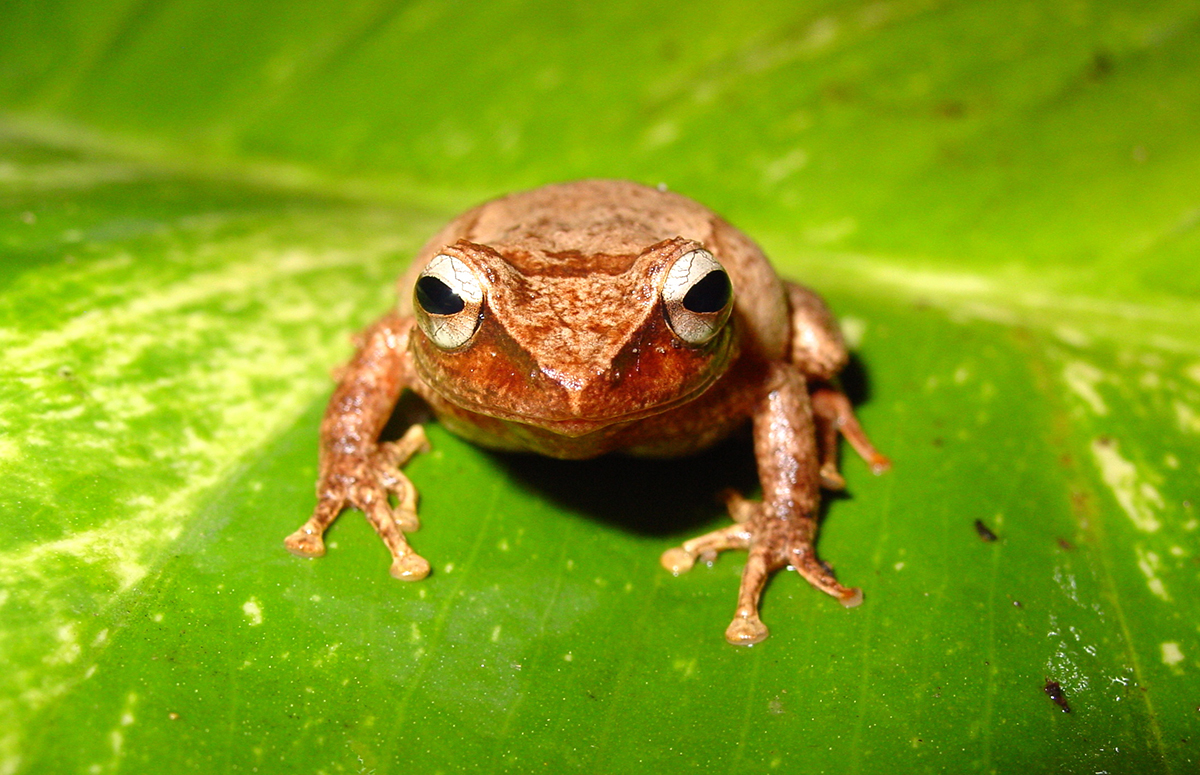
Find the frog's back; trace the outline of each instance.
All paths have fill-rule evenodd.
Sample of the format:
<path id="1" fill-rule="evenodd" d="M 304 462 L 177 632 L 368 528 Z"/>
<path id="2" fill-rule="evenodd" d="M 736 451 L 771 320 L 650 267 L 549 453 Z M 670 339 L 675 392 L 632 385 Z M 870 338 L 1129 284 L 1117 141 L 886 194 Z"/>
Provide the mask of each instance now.
<path id="1" fill-rule="evenodd" d="M 524 275 L 545 271 L 572 271 L 571 265 L 583 262 L 594 263 L 588 270 L 617 273 L 627 270 L 648 247 L 680 235 L 706 244 L 711 241 L 716 214 L 680 195 L 625 181 L 607 180 L 588 180 L 549 186 L 508 196 L 478 207 L 466 230 L 465 239 L 492 247 L 511 260 Z"/>

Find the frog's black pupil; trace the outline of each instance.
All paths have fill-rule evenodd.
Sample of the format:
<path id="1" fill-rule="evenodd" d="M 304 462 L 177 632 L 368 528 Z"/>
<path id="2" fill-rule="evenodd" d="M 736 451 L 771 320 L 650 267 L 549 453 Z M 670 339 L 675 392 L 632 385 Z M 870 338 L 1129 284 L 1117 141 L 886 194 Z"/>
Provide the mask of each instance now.
<path id="1" fill-rule="evenodd" d="M 731 298 L 731 286 L 727 273 L 721 270 L 715 269 L 696 282 L 686 294 L 683 299 L 683 307 L 694 313 L 712 313 L 717 312 L 724 308 Z"/>
<path id="2" fill-rule="evenodd" d="M 463 299 L 450 288 L 447 284 L 437 277 L 427 275 L 422 277 L 417 281 L 415 290 L 418 304 L 426 311 L 431 314 L 442 315 L 451 315 L 462 311 L 465 306 Z"/>

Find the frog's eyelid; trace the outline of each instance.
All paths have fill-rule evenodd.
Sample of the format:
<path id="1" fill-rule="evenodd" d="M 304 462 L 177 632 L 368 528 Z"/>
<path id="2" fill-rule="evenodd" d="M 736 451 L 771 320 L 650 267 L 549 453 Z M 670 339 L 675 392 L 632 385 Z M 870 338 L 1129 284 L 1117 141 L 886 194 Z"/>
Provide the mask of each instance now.
<path id="1" fill-rule="evenodd" d="M 421 274 L 414 289 L 414 305 L 419 326 L 434 344 L 443 349 L 450 350 L 464 346 L 473 336 L 480 323 L 480 310 L 484 296 L 483 288 L 477 276 L 464 261 L 446 254 L 439 254 L 429 263 Z M 438 314 L 424 305 L 421 300 L 421 280 L 427 278 L 436 279 L 446 292 L 456 297 L 463 303 L 457 310 L 448 314 Z"/>
<path id="2" fill-rule="evenodd" d="M 457 293 L 469 304 L 481 304 L 483 297 L 483 290 L 474 272 L 461 259 L 445 254 L 440 254 L 429 262 L 421 276 L 432 276 L 436 277 Z"/>
<path id="3" fill-rule="evenodd" d="M 703 344 L 714 337 L 727 320 L 732 304 L 732 293 L 727 274 L 722 266 L 706 249 L 696 249 L 685 254 L 675 261 L 669 269 L 662 288 L 665 315 L 671 328 L 679 338 L 690 344 L 697 345 Z M 706 285 L 702 294 L 706 300 L 705 306 L 714 299 L 718 302 L 712 310 L 688 308 L 689 293 L 702 284 Z M 715 272 L 723 279 L 723 283 L 708 282 Z"/>
<path id="4" fill-rule="evenodd" d="M 690 287 L 711 272 L 722 268 L 709 252 L 698 248 L 677 259 L 668 272 L 663 288 L 663 297 L 669 299 L 682 299 Z"/>

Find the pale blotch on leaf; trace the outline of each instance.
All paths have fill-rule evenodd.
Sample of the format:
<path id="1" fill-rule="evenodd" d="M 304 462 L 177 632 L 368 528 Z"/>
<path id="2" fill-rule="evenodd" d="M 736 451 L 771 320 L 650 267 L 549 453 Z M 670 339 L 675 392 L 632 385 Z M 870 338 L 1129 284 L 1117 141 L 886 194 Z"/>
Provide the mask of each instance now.
<path id="1" fill-rule="evenodd" d="M 258 626 L 262 624 L 263 620 L 263 616 L 261 604 L 257 599 L 252 597 L 242 605 L 242 610 L 249 622 L 250 626 Z"/>
<path id="2" fill-rule="evenodd" d="M 1158 575 L 1162 563 L 1158 554 L 1140 547 L 1136 547 L 1137 565 L 1147 580 L 1147 585 L 1152 594 L 1165 601 L 1170 601 L 1170 596 L 1163 581 Z"/>
<path id="3" fill-rule="evenodd" d="M 1109 410 L 1107 405 L 1097 390 L 1097 385 L 1104 380 L 1104 374 L 1100 370 L 1088 363 L 1081 361 L 1071 361 L 1063 368 L 1063 379 L 1072 392 L 1084 401 L 1095 415 L 1106 416 Z"/>
<path id="4" fill-rule="evenodd" d="M 1094 441 L 1091 446 L 1093 456 L 1105 483 L 1112 491 L 1118 503 L 1138 529 L 1144 532 L 1156 532 L 1161 526 L 1156 512 L 1165 505 L 1162 496 L 1133 463 L 1121 456 L 1117 443 L 1114 439 L 1102 438 Z"/>

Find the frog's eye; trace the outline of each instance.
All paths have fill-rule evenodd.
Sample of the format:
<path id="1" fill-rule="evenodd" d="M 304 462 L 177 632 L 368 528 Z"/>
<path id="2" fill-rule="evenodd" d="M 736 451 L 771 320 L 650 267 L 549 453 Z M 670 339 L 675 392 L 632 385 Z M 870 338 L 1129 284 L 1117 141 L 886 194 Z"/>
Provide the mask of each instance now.
<path id="1" fill-rule="evenodd" d="M 449 350 L 461 347 L 469 341 L 477 329 L 481 320 L 480 311 L 483 299 L 483 289 L 476 274 L 460 259 L 443 254 L 432 259 L 415 283 L 414 299 L 418 325 L 434 344 L 443 349 Z"/>
<path id="2" fill-rule="evenodd" d="M 717 334 L 728 318 L 732 305 L 732 287 L 728 274 L 707 250 L 696 249 L 678 258 L 668 271 L 663 287 L 662 293 L 667 321 L 676 335 L 689 344 L 700 345 L 710 340 Z"/>

